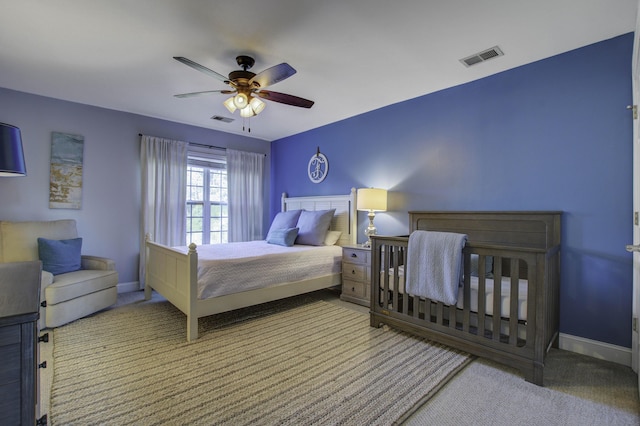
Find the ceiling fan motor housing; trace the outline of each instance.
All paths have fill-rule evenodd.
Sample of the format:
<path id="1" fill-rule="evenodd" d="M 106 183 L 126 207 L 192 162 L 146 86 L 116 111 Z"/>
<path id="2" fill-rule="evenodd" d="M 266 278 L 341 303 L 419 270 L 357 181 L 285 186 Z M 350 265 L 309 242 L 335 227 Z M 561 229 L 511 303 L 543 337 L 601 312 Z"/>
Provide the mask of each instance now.
<path id="1" fill-rule="evenodd" d="M 236 57 L 237 64 L 245 70 L 252 68 L 255 62 L 254 58 L 245 55 L 241 55 Z"/>

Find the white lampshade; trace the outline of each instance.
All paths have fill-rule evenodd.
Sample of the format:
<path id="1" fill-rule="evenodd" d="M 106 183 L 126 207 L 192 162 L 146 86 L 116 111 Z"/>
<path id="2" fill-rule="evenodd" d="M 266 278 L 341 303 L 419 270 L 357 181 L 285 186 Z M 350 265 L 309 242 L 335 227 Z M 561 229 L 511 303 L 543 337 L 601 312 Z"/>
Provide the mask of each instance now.
<path id="1" fill-rule="evenodd" d="M 248 106 L 249 101 L 248 96 L 244 93 L 238 93 L 233 97 L 233 101 L 236 107 L 241 110 Z"/>
<path id="2" fill-rule="evenodd" d="M 367 211 L 387 211 L 387 190 L 375 188 L 361 188 L 357 190 L 357 209 Z"/>
<path id="3" fill-rule="evenodd" d="M 235 112 L 237 109 L 234 102 L 234 97 L 231 97 L 229 98 L 223 102 L 224 105 L 229 111 L 231 113 Z"/>
<path id="4" fill-rule="evenodd" d="M 241 109 L 240 112 L 241 117 L 246 118 L 247 118 L 251 117 L 255 115 L 253 110 L 251 106 L 249 105 L 244 108 Z"/>
<path id="5" fill-rule="evenodd" d="M 257 115 L 265 108 L 265 103 L 258 98 L 256 97 L 251 97 L 251 99 L 249 105 L 250 105 L 252 109 L 254 114 Z"/>

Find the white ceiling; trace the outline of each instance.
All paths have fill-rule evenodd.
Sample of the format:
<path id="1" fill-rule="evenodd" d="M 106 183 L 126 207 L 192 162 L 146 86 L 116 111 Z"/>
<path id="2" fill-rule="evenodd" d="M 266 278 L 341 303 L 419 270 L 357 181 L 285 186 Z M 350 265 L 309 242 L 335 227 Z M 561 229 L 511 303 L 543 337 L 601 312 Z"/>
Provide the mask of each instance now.
<path id="1" fill-rule="evenodd" d="M 214 0 L 0 0 L 0 87 L 255 137 L 271 141 L 392 104 L 476 79 L 635 30 L 637 0 Z M 285 61 L 298 71 L 294 76 L 267 88 L 316 101 L 310 110 L 267 101 L 266 109 L 250 122 L 251 134 L 244 133 L 238 111 L 234 122 L 227 124 L 210 120 L 211 115 L 232 116 L 222 105 L 227 96 L 218 94 L 180 99 L 173 94 L 228 88 L 221 82 L 173 60 L 172 56 L 184 56 L 222 74 L 238 69 L 235 56 L 246 53 L 256 58 L 255 73 Z M 506 55 L 470 68 L 461 65 L 459 59 L 497 45 Z"/>

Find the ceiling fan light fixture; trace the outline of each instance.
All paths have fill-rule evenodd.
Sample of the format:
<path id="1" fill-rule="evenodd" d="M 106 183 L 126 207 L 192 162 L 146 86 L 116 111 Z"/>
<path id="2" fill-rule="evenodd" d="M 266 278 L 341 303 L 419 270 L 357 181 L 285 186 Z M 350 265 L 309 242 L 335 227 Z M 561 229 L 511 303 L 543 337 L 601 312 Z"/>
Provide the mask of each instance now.
<path id="1" fill-rule="evenodd" d="M 254 114 L 257 115 L 265 108 L 265 103 L 258 98 L 254 97 L 252 97 L 250 102 L 249 105 L 252 109 Z"/>
<path id="2" fill-rule="evenodd" d="M 234 113 L 235 112 L 237 108 L 235 105 L 234 101 L 234 97 L 231 97 L 229 98 L 223 102 L 224 106 L 228 109 L 230 113 Z"/>
<path id="3" fill-rule="evenodd" d="M 235 106 L 239 109 L 243 109 L 248 106 L 249 101 L 248 96 L 244 93 L 239 93 L 233 97 L 233 101 Z"/>
<path id="4" fill-rule="evenodd" d="M 254 116 L 255 114 L 251 106 L 249 105 L 244 108 L 240 109 L 240 113 L 241 117 L 246 118 L 248 118 Z"/>

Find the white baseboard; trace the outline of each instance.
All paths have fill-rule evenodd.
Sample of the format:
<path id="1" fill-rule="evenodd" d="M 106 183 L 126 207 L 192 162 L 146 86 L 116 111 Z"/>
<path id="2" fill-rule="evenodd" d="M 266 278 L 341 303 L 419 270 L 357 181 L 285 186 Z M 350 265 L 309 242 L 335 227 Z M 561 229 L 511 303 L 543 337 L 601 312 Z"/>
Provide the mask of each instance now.
<path id="1" fill-rule="evenodd" d="M 588 339 L 576 336 L 560 333 L 559 340 L 559 347 L 561 349 L 581 354 L 593 357 L 597 359 L 606 360 L 630 367 L 632 363 L 632 353 L 631 349 L 598 341 Z"/>
<path id="2" fill-rule="evenodd" d="M 139 281 L 132 281 L 134 282 L 118 283 L 117 286 L 117 292 L 120 293 L 124 293 L 128 292 L 137 291 L 139 290 Z"/>

